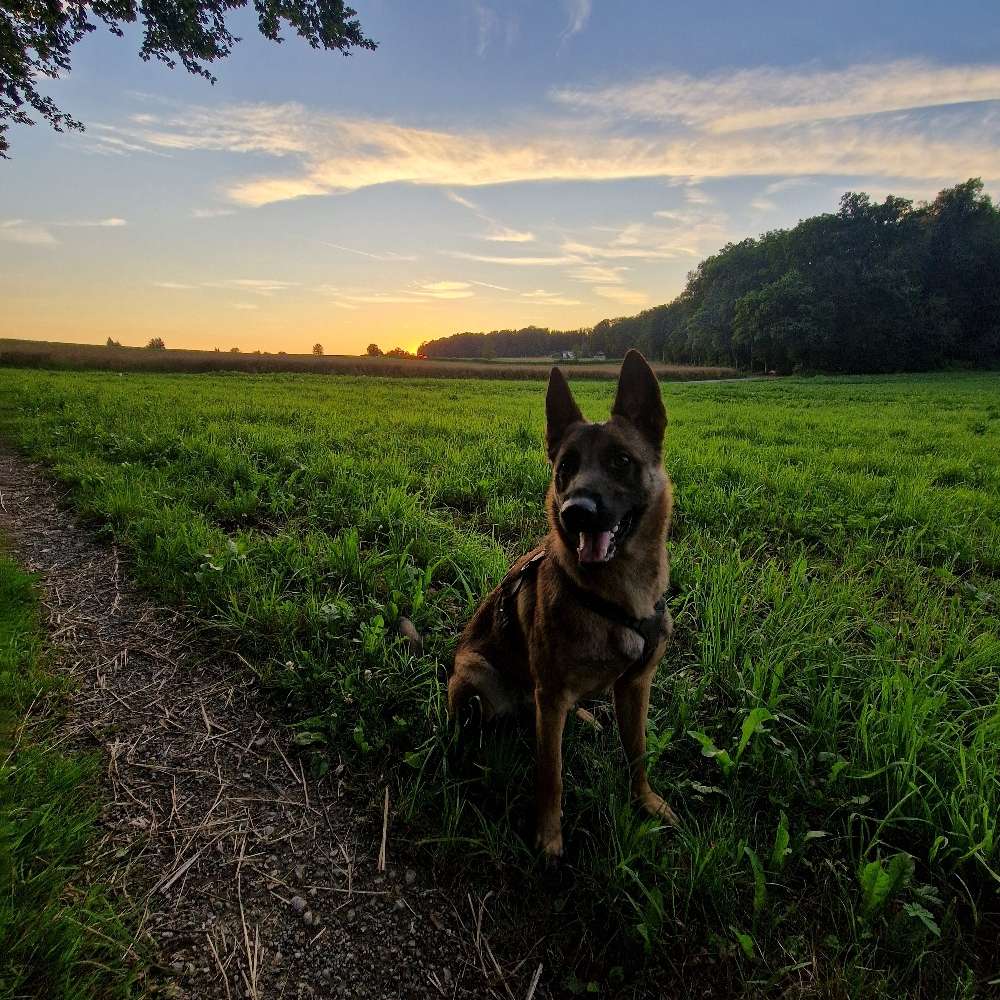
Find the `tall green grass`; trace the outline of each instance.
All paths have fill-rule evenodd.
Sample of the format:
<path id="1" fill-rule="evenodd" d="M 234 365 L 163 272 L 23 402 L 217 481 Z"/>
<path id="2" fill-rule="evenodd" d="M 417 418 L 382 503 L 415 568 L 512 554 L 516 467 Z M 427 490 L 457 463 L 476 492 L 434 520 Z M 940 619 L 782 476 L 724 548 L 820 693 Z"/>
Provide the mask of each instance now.
<path id="1" fill-rule="evenodd" d="M 996 951 L 1000 785 L 1000 377 L 955 375 L 663 386 L 670 420 L 666 460 L 676 486 L 672 603 L 678 638 L 658 674 L 650 721 L 650 776 L 684 820 L 680 833 L 667 832 L 631 809 L 616 732 L 567 727 L 565 823 L 573 884 L 560 921 L 594 944 L 594 961 L 567 974 L 567 983 L 613 992 L 638 969 L 672 968 L 731 990 L 780 990 L 807 980 L 816 992 L 854 996 L 967 996 L 1000 974 Z M 0 370 L 0 432 L 51 464 L 81 509 L 131 549 L 137 574 L 158 594 L 190 608 L 219 639 L 241 648 L 282 702 L 303 748 L 349 751 L 373 766 L 388 764 L 415 834 L 511 870 L 537 885 L 531 841 L 531 733 L 511 726 L 489 741 L 473 765 L 450 756 L 440 679 L 464 619 L 509 563 L 544 531 L 543 388 L 530 384 L 297 377 L 112 376 Z M 588 417 L 605 418 L 614 386 L 587 382 L 574 388 Z M 400 613 L 413 618 L 427 640 L 417 656 L 394 631 Z"/>
<path id="2" fill-rule="evenodd" d="M 44 997 L 48 1000 L 80 1000 L 97 997 L 129 997 L 137 995 L 138 964 L 120 904 L 98 884 L 83 876 L 81 869 L 94 842 L 97 810 L 94 792 L 97 762 L 59 749 L 55 721 L 64 687 L 43 669 L 40 632 L 31 580 L 0 554 L 0 998 Z"/>

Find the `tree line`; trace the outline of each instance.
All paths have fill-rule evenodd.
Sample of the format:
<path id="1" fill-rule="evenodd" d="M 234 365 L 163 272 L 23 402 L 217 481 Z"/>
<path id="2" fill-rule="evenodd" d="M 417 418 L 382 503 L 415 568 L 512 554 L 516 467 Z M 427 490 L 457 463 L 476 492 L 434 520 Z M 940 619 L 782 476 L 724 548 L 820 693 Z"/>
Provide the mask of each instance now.
<path id="1" fill-rule="evenodd" d="M 419 353 L 433 358 L 460 357 L 476 358 L 540 356 L 569 349 L 620 358 L 630 346 L 664 362 L 735 366 L 752 371 L 885 372 L 899 370 L 923 370 L 954 364 L 988 367 L 1000 364 L 1000 212 L 977 178 L 941 191 L 931 203 L 920 203 L 890 195 L 880 202 L 863 193 L 849 192 L 841 198 L 838 211 L 807 218 L 791 229 L 779 229 L 723 247 L 689 274 L 685 290 L 673 301 L 630 316 L 603 320 L 588 330 L 554 331 L 536 327 L 480 333 L 460 333 L 421 344 Z"/>

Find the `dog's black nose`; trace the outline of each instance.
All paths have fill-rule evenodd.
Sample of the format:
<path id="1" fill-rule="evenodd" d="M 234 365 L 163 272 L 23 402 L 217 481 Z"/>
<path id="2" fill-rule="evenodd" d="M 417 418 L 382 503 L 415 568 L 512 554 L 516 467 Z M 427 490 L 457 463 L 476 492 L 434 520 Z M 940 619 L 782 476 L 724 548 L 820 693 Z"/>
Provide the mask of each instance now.
<path id="1" fill-rule="evenodd" d="M 573 535 L 594 531 L 598 511 L 596 502 L 591 498 L 584 496 L 575 496 L 564 501 L 560 508 L 560 518 L 566 531 Z"/>

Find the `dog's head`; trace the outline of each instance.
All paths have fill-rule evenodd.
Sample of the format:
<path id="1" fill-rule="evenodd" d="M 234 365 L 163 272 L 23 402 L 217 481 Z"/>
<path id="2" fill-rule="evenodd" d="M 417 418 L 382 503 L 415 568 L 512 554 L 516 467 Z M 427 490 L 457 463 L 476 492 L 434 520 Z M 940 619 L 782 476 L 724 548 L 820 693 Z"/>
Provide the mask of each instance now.
<path id="1" fill-rule="evenodd" d="M 665 490 L 667 481 L 660 456 L 667 419 L 656 377 L 641 353 L 630 349 L 623 362 L 610 420 L 600 425 L 585 421 L 559 368 L 552 368 L 546 399 L 548 457 L 554 470 L 549 497 L 551 523 L 581 565 L 605 564 L 624 553 Z"/>

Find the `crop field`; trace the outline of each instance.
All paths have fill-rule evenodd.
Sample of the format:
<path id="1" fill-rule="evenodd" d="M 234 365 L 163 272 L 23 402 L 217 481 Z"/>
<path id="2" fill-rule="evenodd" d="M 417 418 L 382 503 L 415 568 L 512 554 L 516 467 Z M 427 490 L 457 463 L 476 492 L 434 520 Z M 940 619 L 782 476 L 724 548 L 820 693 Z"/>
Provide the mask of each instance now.
<path id="1" fill-rule="evenodd" d="M 545 380 L 552 360 L 539 358 L 473 359 L 419 359 L 414 357 L 333 355 L 327 356 L 276 354 L 272 353 L 138 348 L 8 339 L 0 338 L 0 366 L 32 367 L 49 369 L 195 373 L 242 372 L 257 374 L 296 373 L 414 378 L 424 377 L 522 380 Z M 661 379 L 677 381 L 726 379 L 740 377 L 735 368 L 706 365 L 667 364 L 658 362 L 652 365 Z M 568 361 L 577 378 L 605 380 L 618 377 L 619 362 Z"/>
<path id="2" fill-rule="evenodd" d="M 668 414 L 666 462 L 675 485 L 672 604 L 677 640 L 659 669 L 650 718 L 650 779 L 683 819 L 680 830 L 665 830 L 630 807 L 618 736 L 607 709 L 596 709 L 603 731 L 573 722 L 566 734 L 565 863 L 556 875 L 544 872 L 532 847 L 532 733 L 513 724 L 489 736 L 474 761 L 456 759 L 444 709 L 442 680 L 458 633 L 479 598 L 499 580 L 510 561 L 544 533 L 543 385 L 530 382 L 342 377 L 83 373 L 1 368 L 0 437 L 50 464 L 81 512 L 127 547 L 136 576 L 161 598 L 189 609 L 214 640 L 238 649 L 259 672 L 314 770 L 339 757 L 387 777 L 405 834 L 452 858 L 466 878 L 505 877 L 524 901 L 523 923 L 564 953 L 564 962 L 546 961 L 555 988 L 611 996 L 720 995 L 972 997 L 996 988 L 1000 965 L 1000 376 L 967 374 L 663 385 Z M 606 418 L 614 383 L 587 381 L 573 387 L 588 417 Z M 426 640 L 415 652 L 394 627 L 399 615 L 411 617 Z"/>

